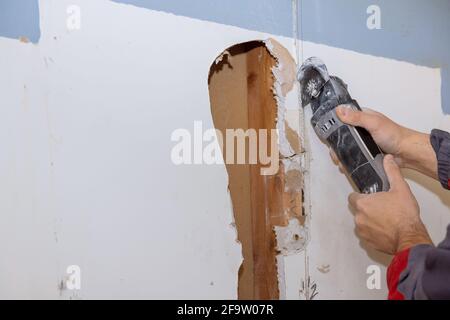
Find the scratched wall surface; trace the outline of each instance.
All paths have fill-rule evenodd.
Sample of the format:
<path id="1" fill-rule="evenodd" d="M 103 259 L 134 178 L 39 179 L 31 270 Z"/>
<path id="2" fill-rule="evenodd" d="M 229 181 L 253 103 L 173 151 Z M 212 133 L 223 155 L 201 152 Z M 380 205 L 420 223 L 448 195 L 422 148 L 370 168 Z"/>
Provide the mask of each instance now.
<path id="1" fill-rule="evenodd" d="M 232 222 L 225 167 L 216 166 L 175 166 L 170 162 L 171 134 L 177 128 L 192 130 L 194 121 L 203 119 L 205 128 L 213 128 L 208 95 L 207 74 L 213 60 L 223 50 L 239 42 L 274 37 L 295 55 L 291 32 L 293 19 L 289 1 L 228 1 L 195 1 L 188 5 L 181 1 L 147 1 L 73 0 L 40 0 L 39 8 L 40 37 L 33 37 L 33 31 L 20 31 L 21 19 L 9 19 L 9 27 L 0 29 L 0 150 L 0 275 L 0 298 L 236 298 L 237 273 L 241 257 Z M 349 20 L 348 26 L 339 26 L 335 37 L 352 29 L 353 18 L 365 26 L 366 10 L 348 8 L 357 18 L 326 1 L 312 2 L 302 1 L 303 11 L 324 12 L 301 18 L 309 23 L 302 28 L 302 51 L 306 56 L 319 54 L 328 64 L 331 72 L 343 76 L 359 103 L 376 107 L 403 124 L 427 131 L 443 122 L 440 69 L 433 68 L 446 61 L 427 57 L 433 50 L 419 48 L 417 55 L 365 43 L 364 39 L 335 43 L 329 32 L 335 32 L 323 19 L 334 22 L 331 11 Z M 347 208 L 347 194 L 352 190 L 347 180 L 332 164 L 325 147 L 309 132 L 312 149 L 312 203 L 311 240 L 306 251 L 283 259 L 286 298 L 296 299 L 317 293 L 316 298 L 356 298 L 383 299 L 387 289 L 369 290 L 366 285 L 367 267 L 374 265 L 381 267 L 383 283 L 387 258 L 365 248 L 353 233 L 353 222 Z M 449 200 L 437 183 L 407 173 L 421 206 L 424 219 L 435 241 L 442 238 L 448 215 Z M 435 30 L 446 7 L 444 2 L 438 12 L 423 10 L 429 24 L 424 30 L 399 14 L 405 35 L 390 24 L 399 7 L 381 14 L 386 30 L 351 31 L 359 37 L 377 37 L 375 33 L 399 34 L 386 42 L 417 40 L 420 33 Z M 69 265 L 80 265 L 82 272 L 82 289 L 73 291 L 63 286 Z M 81 29 L 68 31 L 66 24 L 70 4 L 81 8 Z M 15 1 L 1 0 L 2 14 L 14 7 Z M 17 40 L 21 35 L 29 38 L 35 43 L 24 43 Z M 324 201 L 323 194 L 333 194 L 333 201 Z M 435 47 L 434 39 L 421 40 Z"/>

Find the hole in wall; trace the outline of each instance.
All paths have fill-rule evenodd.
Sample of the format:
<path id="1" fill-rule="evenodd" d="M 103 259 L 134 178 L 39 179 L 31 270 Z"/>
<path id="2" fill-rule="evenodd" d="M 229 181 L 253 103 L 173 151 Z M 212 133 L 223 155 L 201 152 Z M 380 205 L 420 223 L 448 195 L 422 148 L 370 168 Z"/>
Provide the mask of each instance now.
<path id="1" fill-rule="evenodd" d="M 229 189 L 239 241 L 242 245 L 243 262 L 238 273 L 238 299 L 276 299 L 280 298 L 277 256 L 282 248 L 277 248 L 274 226 L 288 226 L 292 207 L 301 208 L 301 192 L 286 192 L 286 180 L 294 175 L 287 175 L 280 160 L 277 173 L 270 175 L 261 175 L 262 165 L 259 160 L 255 163 L 235 164 L 226 164 L 229 181 Z M 266 129 L 269 137 L 265 146 L 269 154 L 278 150 L 271 150 L 270 139 L 271 129 L 277 129 L 278 104 L 274 94 L 275 79 L 272 71 L 278 62 L 262 41 L 252 41 L 232 46 L 224 51 L 211 66 L 208 78 L 208 82 L 212 116 L 215 128 L 222 133 L 223 140 L 221 146 L 225 161 L 227 153 L 226 129 L 256 129 L 254 130 Z M 246 159 L 248 161 L 249 147 L 249 139 L 245 139 Z M 258 150 L 263 141 L 258 140 Z"/>

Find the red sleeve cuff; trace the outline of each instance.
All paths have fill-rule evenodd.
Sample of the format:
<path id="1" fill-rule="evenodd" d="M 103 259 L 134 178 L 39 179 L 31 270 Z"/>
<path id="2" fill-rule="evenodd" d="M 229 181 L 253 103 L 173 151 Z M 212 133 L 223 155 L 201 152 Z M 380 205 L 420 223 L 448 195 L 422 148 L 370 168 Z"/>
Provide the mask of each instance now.
<path id="1" fill-rule="evenodd" d="M 402 293 L 398 291 L 397 287 L 399 282 L 400 275 L 406 268 L 408 263 L 408 259 L 410 251 L 410 249 L 405 249 L 395 255 L 388 268 L 387 273 L 387 283 L 389 291 L 388 298 L 390 300 L 404 300 L 404 297 Z"/>

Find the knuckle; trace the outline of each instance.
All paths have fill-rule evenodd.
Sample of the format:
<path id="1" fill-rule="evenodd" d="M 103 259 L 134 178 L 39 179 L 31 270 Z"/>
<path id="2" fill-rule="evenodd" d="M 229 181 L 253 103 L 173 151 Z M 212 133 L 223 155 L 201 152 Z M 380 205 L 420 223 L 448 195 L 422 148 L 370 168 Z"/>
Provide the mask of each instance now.
<path id="1" fill-rule="evenodd" d="M 355 207 L 358 211 L 363 212 L 367 211 L 366 210 L 366 202 L 364 198 L 360 198 L 355 201 Z"/>
<path id="2" fill-rule="evenodd" d="M 355 203 L 355 197 L 353 193 L 349 195 L 348 198 L 348 202 L 351 206 L 356 208 Z"/>
<path id="3" fill-rule="evenodd" d="M 360 229 L 365 225 L 365 221 L 364 217 L 360 214 L 356 214 L 354 219 L 356 227 L 361 231 Z"/>
<path id="4" fill-rule="evenodd" d="M 360 194 L 355 193 L 351 193 L 348 199 L 349 204 L 359 213 L 364 212 L 364 207 L 365 209 L 364 202 L 364 198 L 362 198 Z"/>
<path id="5" fill-rule="evenodd" d="M 362 239 L 366 239 L 367 237 L 366 233 L 362 227 L 357 225 L 356 224 L 355 231 L 356 235 L 360 238 Z"/>

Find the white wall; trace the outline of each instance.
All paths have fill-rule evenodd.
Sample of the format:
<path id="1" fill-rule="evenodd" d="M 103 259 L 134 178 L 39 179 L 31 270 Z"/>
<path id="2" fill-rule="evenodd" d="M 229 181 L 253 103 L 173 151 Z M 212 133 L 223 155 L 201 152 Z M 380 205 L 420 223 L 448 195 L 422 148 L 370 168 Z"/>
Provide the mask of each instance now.
<path id="1" fill-rule="evenodd" d="M 0 37 L 0 298 L 235 298 L 237 294 L 237 273 L 241 260 L 240 245 L 235 240 L 225 167 L 218 166 L 175 166 L 170 162 L 171 134 L 177 128 L 192 129 L 194 120 L 202 120 L 205 126 L 212 127 L 206 77 L 213 59 L 226 48 L 238 42 L 266 38 L 270 35 L 114 3 L 106 0 L 40 1 L 42 38 L 37 46 Z M 369 291 L 365 286 L 367 266 L 380 260 L 361 248 L 353 231 L 353 223 L 345 201 L 351 187 L 330 160 L 326 149 L 310 130 L 310 142 L 312 149 L 312 202 L 311 241 L 306 253 L 285 258 L 286 298 L 304 298 L 299 293 L 301 282 L 309 275 L 318 288 L 318 298 L 385 298 L 386 290 Z M 427 131 L 441 121 L 440 71 L 328 47 L 304 43 L 304 56 L 321 56 L 330 69 L 348 82 L 352 93 L 363 106 L 372 106 L 404 124 Z M 450 219 L 444 196 L 436 183 L 422 180 L 412 184 L 421 205 L 424 218 L 436 240 L 442 237 L 445 225 Z M 82 287 L 80 291 L 59 290 L 68 265 L 80 265 L 82 272 Z M 81 5 L 82 13 L 81 30 L 68 31 L 66 27 L 66 9 L 69 4 Z M 293 52 L 293 39 L 274 37 Z M 329 264 L 330 271 L 324 274 L 316 268 Z M 327 201 L 323 201 L 323 194 L 333 196 Z"/>

